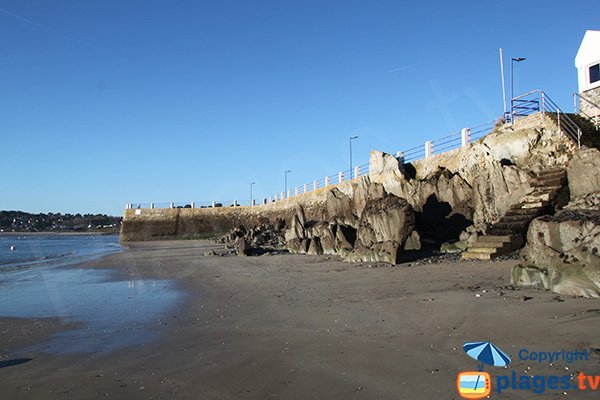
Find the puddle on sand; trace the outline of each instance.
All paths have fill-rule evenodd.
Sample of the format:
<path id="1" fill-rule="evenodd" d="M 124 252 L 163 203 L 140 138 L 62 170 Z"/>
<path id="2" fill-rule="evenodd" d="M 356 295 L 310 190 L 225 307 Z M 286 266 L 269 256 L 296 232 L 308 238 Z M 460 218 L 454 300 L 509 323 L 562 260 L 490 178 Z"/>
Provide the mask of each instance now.
<path id="1" fill-rule="evenodd" d="M 112 281 L 110 271 L 77 269 L 43 268 L 31 272 L 28 277 L 21 276 L 4 282 L 0 291 L 0 316 L 7 317 L 34 318 L 59 317 L 66 321 L 75 323 L 80 327 L 53 335 L 51 339 L 17 351 L 20 354 L 38 352 L 57 354 L 88 353 L 103 353 L 115 351 L 129 346 L 142 345 L 158 337 L 165 329 L 166 314 L 173 309 L 178 299 L 182 298 L 182 293 L 175 288 L 174 282 L 165 280 Z"/>

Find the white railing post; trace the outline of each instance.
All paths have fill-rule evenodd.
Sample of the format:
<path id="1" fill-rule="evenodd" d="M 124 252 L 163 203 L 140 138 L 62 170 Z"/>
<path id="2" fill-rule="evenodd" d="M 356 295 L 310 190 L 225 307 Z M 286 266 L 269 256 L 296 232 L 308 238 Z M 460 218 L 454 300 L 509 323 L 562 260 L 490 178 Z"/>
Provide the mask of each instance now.
<path id="1" fill-rule="evenodd" d="M 341 170 L 338 174 L 338 183 L 340 183 L 344 181 L 344 172 L 342 171 Z"/>
<path id="2" fill-rule="evenodd" d="M 325 187 L 330 186 L 330 178 L 331 177 L 327 176 L 325 178 Z"/>
<path id="3" fill-rule="evenodd" d="M 263 200 L 262 204 L 264 205 L 269 204 L 267 202 L 267 198 L 263 198 Z"/>
<path id="4" fill-rule="evenodd" d="M 154 202 L 150 203 L 150 208 L 153 209 L 155 208 Z"/>
<path id="5" fill-rule="evenodd" d="M 281 192 L 280 197 L 281 201 L 282 200 L 286 198 L 286 194 L 285 192 Z"/>
<path id="6" fill-rule="evenodd" d="M 464 147 L 468 146 L 470 144 L 471 140 L 471 130 L 468 128 L 463 128 L 461 131 L 461 146 Z"/>
<path id="7" fill-rule="evenodd" d="M 234 206 L 238 206 L 238 201 L 236 200 L 234 200 L 233 204 Z"/>
<path id="8" fill-rule="evenodd" d="M 251 205 L 254 206 L 256 206 L 256 199 L 252 199 Z"/>
<path id="9" fill-rule="evenodd" d="M 308 193 L 309 189 L 309 185 L 308 184 L 304 184 L 303 193 Z"/>
<path id="10" fill-rule="evenodd" d="M 191 202 L 191 207 L 192 209 L 195 208 L 195 202 Z"/>
<path id="11" fill-rule="evenodd" d="M 425 158 L 428 158 L 433 155 L 434 148 L 433 143 L 432 141 L 426 141 L 425 144 Z"/>
<path id="12" fill-rule="evenodd" d="M 313 185 L 313 191 L 316 191 L 318 188 L 318 181 L 316 180 L 314 180 Z"/>
<path id="13" fill-rule="evenodd" d="M 172 202 L 170 202 L 170 208 L 173 209 L 174 207 L 174 203 Z"/>
<path id="14" fill-rule="evenodd" d="M 360 169 L 360 165 L 359 167 L 358 165 L 354 167 L 354 177 L 355 179 L 360 177 L 361 172 Z"/>
<path id="15" fill-rule="evenodd" d="M 212 201 L 211 207 L 214 208 L 216 207 L 216 202 L 214 201 Z"/>
<path id="16" fill-rule="evenodd" d="M 404 152 L 400 151 L 399 150 L 396 154 L 396 157 L 399 162 L 399 163 L 404 164 L 405 156 L 404 157 Z"/>

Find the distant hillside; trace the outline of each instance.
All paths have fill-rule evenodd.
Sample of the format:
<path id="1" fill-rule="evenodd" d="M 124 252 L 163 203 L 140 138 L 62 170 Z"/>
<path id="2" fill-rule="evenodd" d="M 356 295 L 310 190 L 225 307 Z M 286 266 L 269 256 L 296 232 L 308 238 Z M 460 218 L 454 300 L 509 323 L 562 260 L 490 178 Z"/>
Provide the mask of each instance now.
<path id="1" fill-rule="evenodd" d="M 20 211 L 0 211 L 0 232 L 48 232 L 52 231 L 59 232 L 93 232 L 118 233 L 122 217 L 117 217 L 100 214 L 75 214 L 47 213 L 33 214 Z"/>

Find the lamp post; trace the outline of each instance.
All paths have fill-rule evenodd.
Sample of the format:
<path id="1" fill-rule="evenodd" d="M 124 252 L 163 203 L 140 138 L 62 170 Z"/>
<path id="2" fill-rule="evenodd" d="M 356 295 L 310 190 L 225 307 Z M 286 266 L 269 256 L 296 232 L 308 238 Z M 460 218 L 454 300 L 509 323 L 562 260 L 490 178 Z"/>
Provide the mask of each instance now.
<path id="1" fill-rule="evenodd" d="M 521 62 L 525 60 L 526 60 L 526 58 L 520 57 L 516 58 L 511 58 L 511 69 L 510 73 L 511 85 L 511 123 L 513 123 L 514 117 L 514 112 L 513 108 L 514 104 L 513 102 L 514 98 L 514 85 L 513 72 L 513 68 L 514 62 Z"/>
<path id="2" fill-rule="evenodd" d="M 352 140 L 356 139 L 360 136 L 353 136 L 349 138 L 349 149 L 350 159 L 349 157 L 350 163 L 350 180 L 354 179 L 353 178 L 353 174 L 352 155 Z"/>
<path id="3" fill-rule="evenodd" d="M 284 174 L 285 178 L 285 198 L 288 198 L 287 181 L 287 174 L 293 171 L 289 170 L 286 170 Z"/>
<path id="4" fill-rule="evenodd" d="M 254 186 L 256 182 L 251 182 L 250 187 L 250 206 L 251 206 L 255 205 L 253 203 L 253 184 Z"/>

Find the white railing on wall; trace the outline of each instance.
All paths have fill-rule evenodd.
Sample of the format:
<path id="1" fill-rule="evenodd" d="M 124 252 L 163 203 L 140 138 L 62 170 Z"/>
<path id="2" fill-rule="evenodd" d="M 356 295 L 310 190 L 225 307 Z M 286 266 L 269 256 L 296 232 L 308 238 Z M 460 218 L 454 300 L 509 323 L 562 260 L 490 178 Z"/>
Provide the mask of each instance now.
<path id="1" fill-rule="evenodd" d="M 299 186 L 288 187 L 286 191 L 278 193 L 259 199 L 246 200 L 242 201 L 237 200 L 215 201 L 174 202 L 162 203 L 126 203 L 126 209 L 138 209 L 147 208 L 151 209 L 166 208 L 209 208 L 264 205 L 312 192 L 330 186 L 339 184 L 349 180 L 355 180 L 369 173 L 369 163 L 365 163 L 346 170 L 341 171 L 303 184 Z M 458 132 L 433 140 L 427 141 L 423 144 L 403 151 L 399 151 L 394 154 L 401 163 L 408 163 L 467 146 L 491 132 L 499 120 L 493 120 L 469 128 L 465 128 Z"/>

